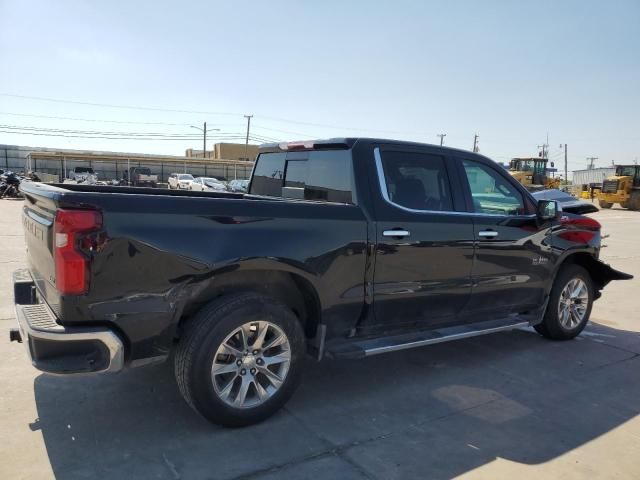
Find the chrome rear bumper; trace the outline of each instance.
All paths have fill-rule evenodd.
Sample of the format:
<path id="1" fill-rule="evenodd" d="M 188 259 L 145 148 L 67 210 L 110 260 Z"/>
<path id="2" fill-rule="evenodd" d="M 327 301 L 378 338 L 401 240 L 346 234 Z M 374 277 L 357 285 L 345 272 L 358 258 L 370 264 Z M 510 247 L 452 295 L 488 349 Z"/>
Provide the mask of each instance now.
<path id="1" fill-rule="evenodd" d="M 25 345 L 33 366 L 44 372 L 53 374 L 110 373 L 122 370 L 124 363 L 124 344 L 114 331 L 103 327 L 66 327 L 59 324 L 53 311 L 44 303 L 35 303 L 34 284 L 28 271 L 22 270 L 14 272 L 14 289 L 16 317 L 19 331 L 19 336 L 15 331 L 10 334 L 12 340 L 22 341 Z"/>

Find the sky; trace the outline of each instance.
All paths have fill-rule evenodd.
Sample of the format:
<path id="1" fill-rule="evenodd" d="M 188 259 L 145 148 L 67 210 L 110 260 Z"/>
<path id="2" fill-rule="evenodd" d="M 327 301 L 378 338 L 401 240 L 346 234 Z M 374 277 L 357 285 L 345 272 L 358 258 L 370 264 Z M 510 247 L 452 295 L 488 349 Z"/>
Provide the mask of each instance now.
<path id="1" fill-rule="evenodd" d="M 0 0 L 0 143 L 49 147 L 183 155 L 186 148 L 202 149 L 201 133 L 192 126 L 208 125 L 210 141 L 244 141 L 247 114 L 253 115 L 251 126 L 252 143 L 346 136 L 368 136 L 439 143 L 438 134 L 445 133 L 445 145 L 471 150 L 476 133 L 481 153 L 503 163 L 515 156 L 534 155 L 549 136 L 549 158 L 561 167 L 564 154 L 559 145 L 567 143 L 569 170 L 584 168 L 588 157 L 597 157 L 596 167 L 640 160 L 640 1 L 508 1 L 504 0 L 388 1 L 267 1 L 217 2 Z"/>

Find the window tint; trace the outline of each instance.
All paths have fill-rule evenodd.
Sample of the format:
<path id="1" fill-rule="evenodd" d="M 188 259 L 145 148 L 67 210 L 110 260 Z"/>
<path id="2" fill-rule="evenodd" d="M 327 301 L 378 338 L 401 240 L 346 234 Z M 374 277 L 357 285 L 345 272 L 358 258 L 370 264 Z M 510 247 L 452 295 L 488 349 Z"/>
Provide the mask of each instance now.
<path id="1" fill-rule="evenodd" d="M 286 153 L 269 153 L 267 154 L 260 154 L 256 160 L 256 164 L 251 185 L 251 193 L 261 195 L 279 197 L 281 196 L 282 180 L 284 176 L 284 172 Z"/>
<path id="2" fill-rule="evenodd" d="M 280 153 L 261 154 L 258 158 L 251 187 L 251 193 L 255 194 L 312 200 L 321 200 L 342 203 L 352 203 L 352 195 L 351 152 L 347 150 L 329 150 L 325 151 L 293 152 L 288 154 Z"/>
<path id="3" fill-rule="evenodd" d="M 382 156 L 382 164 L 389 198 L 393 203 L 416 210 L 453 211 L 452 200 L 444 160 L 441 156 L 420 153 L 385 151 Z"/>
<path id="4" fill-rule="evenodd" d="M 522 196 L 518 190 L 501 175 L 493 169 L 480 163 L 464 160 L 463 164 L 469 184 L 474 205 L 475 212 L 480 213 L 516 215 L 526 214 Z"/>

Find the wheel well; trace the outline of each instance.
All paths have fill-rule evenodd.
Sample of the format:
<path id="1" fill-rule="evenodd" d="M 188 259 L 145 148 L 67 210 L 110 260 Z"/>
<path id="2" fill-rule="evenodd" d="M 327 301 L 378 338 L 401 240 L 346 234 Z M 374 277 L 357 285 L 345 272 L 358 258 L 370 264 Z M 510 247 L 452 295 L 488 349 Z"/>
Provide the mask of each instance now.
<path id="1" fill-rule="evenodd" d="M 320 303 L 315 289 L 309 281 L 298 275 L 292 273 L 280 271 L 252 270 L 253 271 L 226 272 L 215 279 L 196 296 L 193 300 L 189 301 L 180 321 L 181 323 L 191 316 L 206 304 L 224 295 L 245 291 L 258 292 L 275 299 L 288 306 L 300 320 L 307 338 L 315 337 L 318 324 L 320 323 Z"/>
<path id="2" fill-rule="evenodd" d="M 558 271 L 565 265 L 570 264 L 574 264 L 579 265 L 586 269 L 593 280 L 597 295 L 599 296 L 597 291 L 601 290 L 608 283 L 604 277 L 601 264 L 591 254 L 584 252 L 578 252 L 567 257 L 562 263 Z"/>

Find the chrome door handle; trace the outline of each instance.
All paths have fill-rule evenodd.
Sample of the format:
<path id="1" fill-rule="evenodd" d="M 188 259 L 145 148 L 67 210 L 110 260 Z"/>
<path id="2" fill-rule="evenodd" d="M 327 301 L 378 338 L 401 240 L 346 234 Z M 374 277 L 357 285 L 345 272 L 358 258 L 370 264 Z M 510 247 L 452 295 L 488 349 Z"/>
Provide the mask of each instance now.
<path id="1" fill-rule="evenodd" d="M 405 237 L 410 235 L 410 232 L 406 230 L 387 230 L 383 231 L 383 236 L 388 237 Z"/>
<path id="2" fill-rule="evenodd" d="M 493 238 L 498 236 L 498 232 L 497 231 L 489 230 L 486 230 L 478 232 L 478 236 L 481 237 L 489 238 Z"/>

